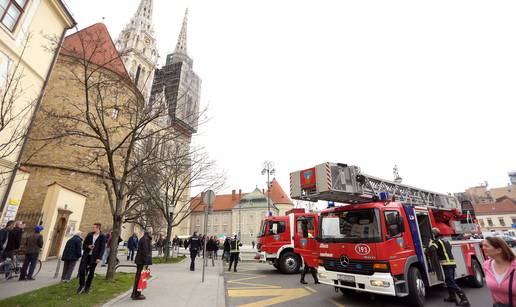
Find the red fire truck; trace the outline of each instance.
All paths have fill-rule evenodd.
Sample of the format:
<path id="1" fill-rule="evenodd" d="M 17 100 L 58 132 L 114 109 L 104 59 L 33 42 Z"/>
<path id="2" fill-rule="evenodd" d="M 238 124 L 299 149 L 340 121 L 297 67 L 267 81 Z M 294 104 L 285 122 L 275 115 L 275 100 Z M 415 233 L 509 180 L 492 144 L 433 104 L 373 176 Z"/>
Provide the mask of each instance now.
<path id="1" fill-rule="evenodd" d="M 287 274 L 298 273 L 305 259 L 317 257 L 317 244 L 316 239 L 319 219 L 318 213 L 308 212 L 301 208 L 298 208 L 287 211 L 285 216 L 274 216 L 265 218 L 262 222 L 258 236 L 257 252 L 255 259 L 261 262 L 268 262 L 281 272 Z M 307 237 L 303 238 L 301 224 L 306 223 Z"/>
<path id="2" fill-rule="evenodd" d="M 484 260 L 479 242 L 461 240 L 457 239 L 461 234 L 478 232 L 478 225 L 471 223 L 471 219 L 463 215 L 458 201 L 454 197 L 412 187 L 396 182 L 387 181 L 362 173 L 358 167 L 334 163 L 324 163 L 309 169 L 291 173 L 291 195 L 293 199 L 316 201 L 323 200 L 346 204 L 324 210 L 320 215 L 317 240 L 319 256 L 318 263 L 318 275 L 321 283 L 340 289 L 344 294 L 350 291 L 359 291 L 392 296 L 406 297 L 411 306 L 423 306 L 427 287 L 444 283 L 444 275 L 439 261 L 435 255 L 425 252 L 432 237 L 431 227 L 439 228 L 443 236 L 448 237 L 452 245 L 452 252 L 457 264 L 456 278 L 467 278 L 473 287 L 483 287 L 483 275 L 481 264 Z"/>

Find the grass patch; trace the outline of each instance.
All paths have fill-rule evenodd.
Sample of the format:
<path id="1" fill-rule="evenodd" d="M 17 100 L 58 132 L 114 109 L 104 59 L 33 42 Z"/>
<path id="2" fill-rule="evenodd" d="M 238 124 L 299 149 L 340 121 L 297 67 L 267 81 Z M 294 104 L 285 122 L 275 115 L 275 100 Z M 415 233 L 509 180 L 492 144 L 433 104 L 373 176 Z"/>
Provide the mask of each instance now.
<path id="1" fill-rule="evenodd" d="M 168 261 L 165 262 L 165 258 L 163 257 L 153 257 L 152 259 L 152 263 L 155 264 L 172 263 L 177 263 L 185 259 L 186 257 L 185 255 L 181 255 L 175 258 L 169 258 Z"/>
<path id="2" fill-rule="evenodd" d="M 96 275 L 93 281 L 90 293 L 86 294 L 77 295 L 76 291 L 78 287 L 78 279 L 74 279 L 71 283 L 61 283 L 46 287 L 2 300 L 0 300 L 0 306 L 8 306 L 12 307 L 23 306 L 53 307 L 64 306 L 79 306 L 83 307 L 90 306 L 98 306 L 128 290 L 133 286 L 134 280 L 134 273 L 127 273 L 119 272 L 115 274 L 115 278 L 113 282 L 106 281 L 104 275 Z"/>

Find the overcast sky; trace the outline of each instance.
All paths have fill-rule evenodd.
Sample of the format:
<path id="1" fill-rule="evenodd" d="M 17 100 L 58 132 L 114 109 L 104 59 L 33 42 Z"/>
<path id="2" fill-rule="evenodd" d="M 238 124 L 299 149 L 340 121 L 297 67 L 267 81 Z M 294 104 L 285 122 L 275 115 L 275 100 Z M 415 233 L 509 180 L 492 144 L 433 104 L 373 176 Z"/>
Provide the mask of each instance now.
<path id="1" fill-rule="evenodd" d="M 161 61 L 174 49 L 185 8 L 189 7 L 188 50 L 194 61 L 194 69 L 202 79 L 201 104 L 209 108 L 211 122 L 201 127 L 196 143 L 206 146 L 209 153 L 228 174 L 227 191 L 240 188 L 244 191 L 265 186 L 265 177 L 260 174 L 264 160 L 274 160 L 279 181 L 288 194 L 290 172 L 328 161 L 359 165 L 365 173 L 392 180 L 392 167 L 397 164 L 404 183 L 439 192 L 458 192 L 487 180 L 492 188 L 508 184 L 508 172 L 516 168 L 516 1 L 294 1 L 280 0 L 213 1 L 155 0 L 153 20 Z M 81 29 L 104 19 L 114 40 L 136 10 L 140 0 L 66 0 Z"/>

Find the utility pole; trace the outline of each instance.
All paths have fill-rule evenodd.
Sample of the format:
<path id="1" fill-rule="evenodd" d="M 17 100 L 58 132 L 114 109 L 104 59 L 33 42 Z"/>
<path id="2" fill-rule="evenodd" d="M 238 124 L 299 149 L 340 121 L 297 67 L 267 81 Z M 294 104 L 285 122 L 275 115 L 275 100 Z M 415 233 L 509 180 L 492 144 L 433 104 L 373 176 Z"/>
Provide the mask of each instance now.
<path id="1" fill-rule="evenodd" d="M 271 161 L 265 161 L 263 165 L 262 174 L 263 175 L 267 174 L 267 205 L 268 209 L 267 216 L 271 216 L 272 215 L 270 209 L 270 176 L 275 174 L 274 163 Z"/>
<path id="2" fill-rule="evenodd" d="M 206 250 L 207 238 L 206 234 L 207 230 L 208 214 L 212 214 L 212 206 L 215 200 L 216 195 L 215 194 L 212 190 L 208 190 L 205 194 L 203 201 L 205 205 L 204 230 L 204 235 L 203 254 L 204 256 L 203 261 L 202 278 L 202 282 L 204 282 L 205 276 L 205 268 L 207 263 Z"/>

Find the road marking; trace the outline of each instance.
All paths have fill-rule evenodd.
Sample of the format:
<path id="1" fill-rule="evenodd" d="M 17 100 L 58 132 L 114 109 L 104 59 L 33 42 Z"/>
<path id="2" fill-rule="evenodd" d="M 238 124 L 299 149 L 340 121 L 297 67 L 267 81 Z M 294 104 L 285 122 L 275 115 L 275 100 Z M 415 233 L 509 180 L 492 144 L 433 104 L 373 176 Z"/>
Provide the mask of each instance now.
<path id="1" fill-rule="evenodd" d="M 303 287 L 305 288 L 313 293 L 316 293 L 318 291 L 308 286 Z"/>
<path id="2" fill-rule="evenodd" d="M 241 278 L 237 279 L 229 280 L 228 279 L 227 284 L 231 284 L 233 286 L 240 285 L 244 287 L 242 288 L 253 288 L 257 289 L 270 288 L 281 288 L 280 286 L 276 286 L 268 284 L 264 284 L 248 282 L 244 282 L 246 281 L 254 279 L 263 278 L 267 276 L 263 274 L 256 275 L 258 274 L 252 274 L 244 273 L 236 272 L 238 273 L 233 273 L 230 275 L 234 275 L 249 276 Z"/>
<path id="3" fill-rule="evenodd" d="M 244 290 L 228 290 L 228 297 L 262 297 L 275 296 L 272 298 L 263 300 L 243 305 L 239 305 L 239 307 L 255 307 L 268 306 L 292 300 L 301 298 L 307 296 L 311 294 L 310 292 L 302 288 L 296 288 L 292 289 L 266 289 Z"/>
<path id="4" fill-rule="evenodd" d="M 330 298 L 329 300 L 328 298 L 328 301 L 339 307 L 345 307 L 344 304 L 339 303 L 336 301 Z"/>

